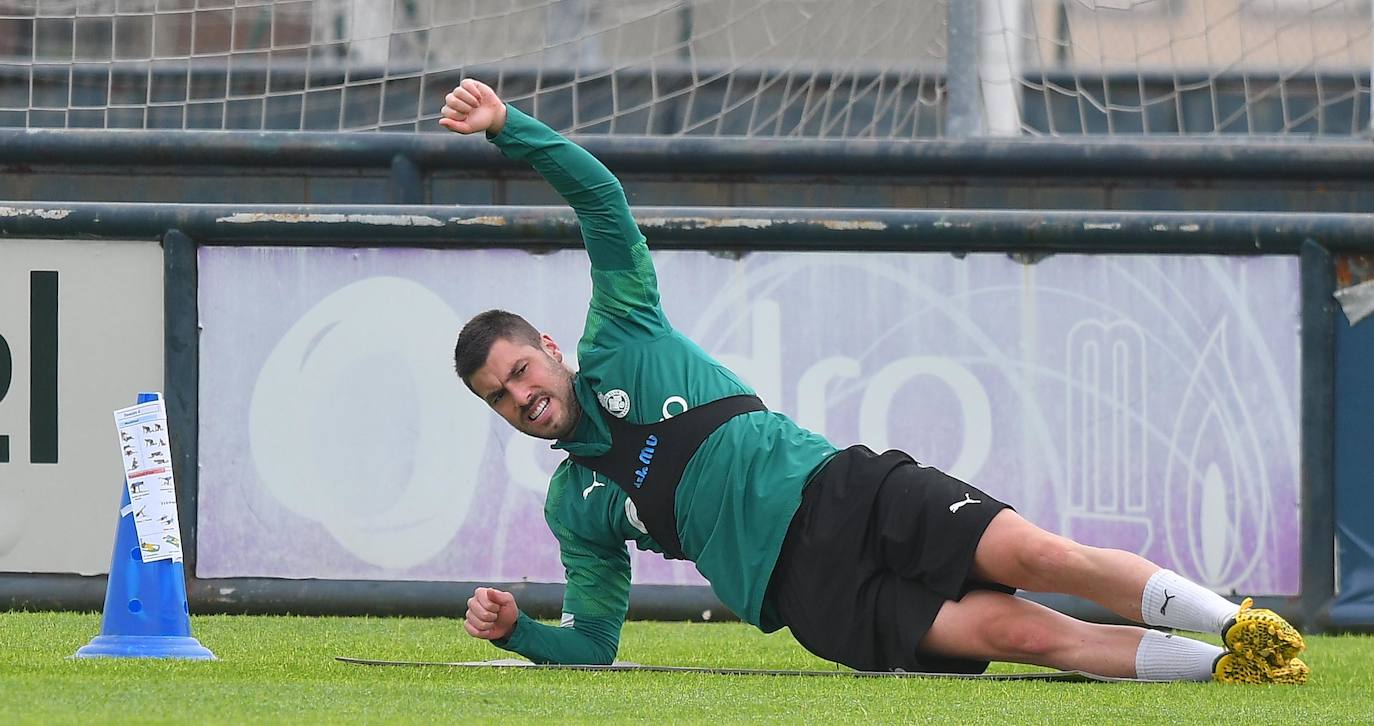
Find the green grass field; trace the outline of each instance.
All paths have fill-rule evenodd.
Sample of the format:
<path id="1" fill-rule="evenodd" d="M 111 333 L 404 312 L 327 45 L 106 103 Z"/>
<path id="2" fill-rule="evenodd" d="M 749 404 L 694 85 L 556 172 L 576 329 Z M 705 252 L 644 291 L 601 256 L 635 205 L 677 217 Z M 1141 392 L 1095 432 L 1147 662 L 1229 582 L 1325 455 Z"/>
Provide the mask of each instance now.
<path id="1" fill-rule="evenodd" d="M 1374 721 L 1374 638 L 1366 636 L 1311 637 L 1306 657 L 1314 674 L 1306 687 L 1253 687 L 1210 684 L 1094 684 L 898 679 L 819 678 L 685 674 L 552 672 L 373 667 L 335 663 L 334 656 L 424 660 L 482 660 L 508 654 L 465 636 L 457 619 L 206 616 L 193 618 L 193 634 L 221 659 L 216 662 L 69 660 L 100 628 L 99 614 L 0 612 L 0 724 L 28 723 L 433 722 L 474 722 L 485 719 L 515 722 L 798 722 L 1101 723 L 1330 724 Z M 804 652 L 785 631 L 767 636 L 742 624 L 631 623 L 626 625 L 619 658 L 645 664 L 786 668 L 834 668 Z"/>

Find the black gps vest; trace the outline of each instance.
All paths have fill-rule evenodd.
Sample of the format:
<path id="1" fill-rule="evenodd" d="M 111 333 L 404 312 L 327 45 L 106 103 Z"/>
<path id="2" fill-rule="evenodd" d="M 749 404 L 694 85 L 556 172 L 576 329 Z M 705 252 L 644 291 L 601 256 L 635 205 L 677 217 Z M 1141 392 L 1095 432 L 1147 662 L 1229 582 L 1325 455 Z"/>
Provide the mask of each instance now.
<path id="1" fill-rule="evenodd" d="M 624 491 L 633 503 L 648 534 L 664 548 L 666 556 L 671 559 L 688 559 L 682 550 L 675 517 L 675 494 L 687 464 L 707 437 L 728 420 L 743 413 L 768 410 L 762 401 L 754 395 L 735 395 L 691 408 L 673 417 L 649 424 L 632 424 L 597 410 L 609 426 L 612 438 L 611 449 L 601 456 L 587 457 L 569 454 L 571 460 L 607 477 Z"/>

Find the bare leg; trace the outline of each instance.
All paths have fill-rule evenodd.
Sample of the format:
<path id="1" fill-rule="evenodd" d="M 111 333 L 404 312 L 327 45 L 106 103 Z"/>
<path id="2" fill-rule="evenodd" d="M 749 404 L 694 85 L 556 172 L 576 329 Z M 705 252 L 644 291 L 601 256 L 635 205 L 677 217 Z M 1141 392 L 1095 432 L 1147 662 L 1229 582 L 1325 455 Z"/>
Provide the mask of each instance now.
<path id="1" fill-rule="evenodd" d="M 1218 633 L 1227 621 L 1239 626 L 1226 629 L 1227 647 L 1234 651 L 1228 668 L 1221 648 L 1180 636 L 1166 636 L 1139 628 L 1090 625 L 1002 593 L 974 592 L 958 603 L 946 602 L 921 647 L 937 653 L 1007 660 L 1083 670 L 1104 675 L 1135 677 L 1138 666 L 1144 678 L 1207 680 L 1216 668 L 1219 680 L 1235 682 L 1304 683 L 1307 679 L 1308 667 L 1295 657 L 1303 648 L 1302 637 L 1278 616 L 1266 610 L 1239 611 L 1228 601 L 1130 552 L 1086 546 L 1040 529 L 1012 511 L 1006 509 L 994 517 L 975 551 L 973 575 L 982 579 L 1032 591 L 1067 593 L 1093 601 L 1128 619 Z M 1180 600 L 1166 615 L 1165 608 L 1173 597 Z M 1150 613 L 1142 613 L 1142 601 L 1149 599 Z"/>
<path id="2" fill-rule="evenodd" d="M 1136 654 L 1145 631 L 1137 627 L 1092 624 L 1077 620 L 1035 603 L 999 592 L 974 590 L 958 602 L 946 601 L 920 646 L 922 651 L 943 656 L 1030 664 L 1068 670 L 1080 670 L 1106 676 L 1136 678 Z"/>
<path id="3" fill-rule="evenodd" d="M 973 574 L 980 579 L 1034 592 L 1049 592 L 1069 594 L 1093 601 L 1130 620 L 1143 622 L 1141 610 L 1142 595 L 1147 581 L 1160 567 L 1141 557 L 1125 551 L 1087 546 L 1038 528 L 1010 509 L 1001 511 L 990 523 L 975 551 Z"/>

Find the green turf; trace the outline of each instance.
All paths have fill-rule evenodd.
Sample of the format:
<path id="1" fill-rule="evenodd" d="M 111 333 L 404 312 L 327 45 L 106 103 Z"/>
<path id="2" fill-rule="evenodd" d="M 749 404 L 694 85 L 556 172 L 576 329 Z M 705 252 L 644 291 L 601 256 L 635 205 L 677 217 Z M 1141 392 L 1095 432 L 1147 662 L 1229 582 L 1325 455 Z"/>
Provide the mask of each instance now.
<path id="1" fill-rule="evenodd" d="M 1374 637 L 1310 637 L 1307 658 L 1314 675 L 1307 687 L 1263 687 L 1208 684 L 1091 684 L 895 679 L 860 679 L 373 667 L 336 663 L 335 655 L 386 659 L 471 660 L 507 657 L 506 653 L 466 636 L 457 620 L 211 616 L 193 618 L 193 633 L 221 659 L 213 663 L 67 659 L 100 630 L 99 615 L 62 613 L 0 613 L 0 724 L 29 723 L 438 722 L 499 719 L 504 723 L 549 722 L 800 722 L 1097 723 L 1327 724 L 1374 721 Z M 626 624 L 619 658 L 647 664 L 781 668 L 834 668 L 804 652 L 786 632 L 764 635 L 742 624 L 635 623 Z"/>

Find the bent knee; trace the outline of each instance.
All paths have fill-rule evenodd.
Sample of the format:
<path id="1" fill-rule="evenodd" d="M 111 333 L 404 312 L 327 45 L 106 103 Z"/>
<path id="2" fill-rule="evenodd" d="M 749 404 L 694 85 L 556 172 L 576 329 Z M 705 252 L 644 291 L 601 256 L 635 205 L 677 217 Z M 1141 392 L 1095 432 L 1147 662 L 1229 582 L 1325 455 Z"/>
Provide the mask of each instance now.
<path id="1" fill-rule="evenodd" d="M 1010 618 L 989 624 L 984 633 L 985 642 L 990 651 L 997 654 L 999 659 L 1021 662 L 1039 662 L 1063 649 L 1064 645 L 1063 635 L 1039 623 L 1029 623 L 1019 618 Z"/>
<path id="2" fill-rule="evenodd" d="M 1053 590 L 1056 583 L 1061 581 L 1065 575 L 1082 570 L 1089 562 L 1083 546 L 1066 538 L 1043 531 L 1039 536 L 1028 539 L 1017 553 L 1018 564 L 1031 582 L 1039 586 L 1032 588 L 1044 591 Z"/>

